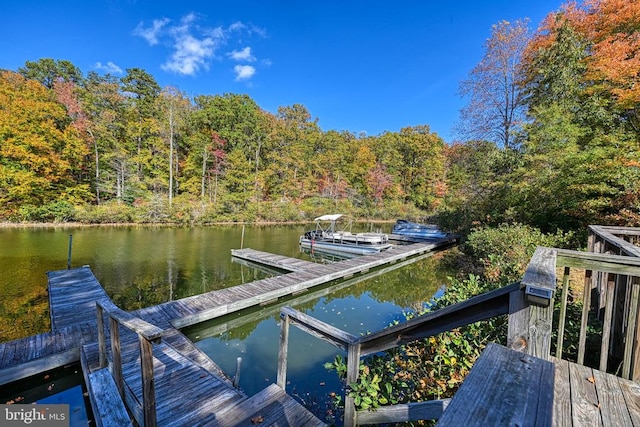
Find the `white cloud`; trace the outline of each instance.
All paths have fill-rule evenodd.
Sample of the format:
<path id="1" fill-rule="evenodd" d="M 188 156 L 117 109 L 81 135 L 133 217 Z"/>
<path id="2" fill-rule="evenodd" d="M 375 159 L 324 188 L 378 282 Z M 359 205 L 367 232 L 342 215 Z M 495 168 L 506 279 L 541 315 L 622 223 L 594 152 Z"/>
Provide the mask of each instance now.
<path id="1" fill-rule="evenodd" d="M 170 20 L 166 18 L 161 19 L 163 20 L 154 20 L 152 26 L 144 29 L 142 22 L 135 28 L 133 34 L 141 37 L 145 39 L 151 46 L 155 45 L 159 43 L 158 37 L 160 33 L 164 26 L 170 22 Z"/>
<path id="2" fill-rule="evenodd" d="M 256 70 L 253 66 L 247 65 L 237 65 L 234 67 L 234 71 L 236 75 L 235 81 L 247 80 L 249 79 L 255 74 Z"/>
<path id="3" fill-rule="evenodd" d="M 234 60 L 239 61 L 254 62 L 256 58 L 251 54 L 251 48 L 249 47 L 245 47 L 244 49 L 240 50 L 234 50 L 228 54 L 229 57 Z"/>
<path id="4" fill-rule="evenodd" d="M 213 56 L 216 44 L 214 40 L 210 38 L 198 39 L 189 34 L 182 34 L 176 38 L 174 46 L 175 50 L 170 59 L 160 67 L 163 69 L 185 75 L 194 75 L 202 68 L 208 69 L 208 58 Z"/>
<path id="5" fill-rule="evenodd" d="M 199 26 L 199 16 L 194 13 L 190 13 L 182 18 L 179 23 L 171 24 L 169 19 L 154 20 L 150 26 L 146 27 L 141 22 L 134 31 L 134 35 L 142 37 L 152 46 L 160 44 L 170 48 L 171 52 L 165 63 L 161 65 L 161 69 L 183 75 L 194 75 L 203 69 L 207 70 L 212 59 L 216 58 L 218 49 L 229 41 L 232 36 L 235 38 L 234 43 L 239 43 L 241 34 L 250 35 L 256 34 L 262 37 L 266 37 L 266 32 L 262 29 L 238 21 L 227 27 L 207 28 Z M 252 55 L 250 46 L 239 50 L 234 50 L 226 55 L 233 61 L 251 62 L 257 59 Z M 235 67 L 236 80 L 245 80 L 251 78 L 256 72 L 255 67 L 244 65 Z"/>
<path id="6" fill-rule="evenodd" d="M 95 69 L 102 71 L 109 74 L 123 74 L 123 70 L 118 66 L 109 60 L 106 64 L 102 64 L 101 62 L 97 62 L 94 66 Z"/>
<path id="7" fill-rule="evenodd" d="M 220 33 L 214 32 L 202 37 L 195 36 L 191 33 L 199 31 L 194 24 L 196 20 L 195 14 L 191 13 L 182 18 L 181 25 L 170 28 L 170 34 L 173 40 L 173 45 L 174 51 L 169 60 L 161 66 L 162 69 L 184 75 L 195 75 L 201 68 L 208 69 L 208 59 L 214 56 L 216 47 L 222 42 Z M 217 38 L 210 34 L 218 34 Z"/>
<path id="8" fill-rule="evenodd" d="M 256 34 L 263 38 L 267 37 L 267 33 L 265 29 L 256 26 L 251 24 L 247 25 L 241 22 L 237 21 L 228 27 L 229 32 L 245 32 L 249 35 Z"/>
<path id="9" fill-rule="evenodd" d="M 247 28 L 247 26 L 241 22 L 240 23 L 239 21 L 234 23 L 229 26 L 229 31 L 239 31 L 243 30 Z"/>

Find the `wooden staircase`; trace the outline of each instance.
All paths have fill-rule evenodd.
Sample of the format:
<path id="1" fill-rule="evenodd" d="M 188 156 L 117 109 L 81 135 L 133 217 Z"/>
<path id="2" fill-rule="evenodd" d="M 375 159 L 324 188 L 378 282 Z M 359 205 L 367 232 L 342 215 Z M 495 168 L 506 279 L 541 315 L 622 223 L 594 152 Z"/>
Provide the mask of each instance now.
<path id="1" fill-rule="evenodd" d="M 107 317 L 116 316 L 121 327 L 116 340 L 110 339 L 112 346 L 104 346 L 107 367 L 100 359 L 100 341 L 82 347 L 81 364 L 95 420 L 97 426 L 130 426 L 136 423 L 143 426 L 191 426 L 200 425 L 229 427 L 242 425 L 279 426 L 321 426 L 326 425 L 277 385 L 273 384 L 252 397 L 248 397 L 212 372 L 179 352 L 161 337 L 156 339 L 151 347 L 151 360 L 145 363 L 143 353 L 139 350 L 144 344 L 144 338 L 140 338 L 150 331 L 151 336 L 157 328 L 110 305 Z M 144 375 L 145 364 L 149 366 L 152 377 L 151 383 Z M 137 332 L 128 329 L 135 320 Z M 117 387 L 121 370 L 122 388 Z M 117 355 L 121 362 L 114 361 L 114 348 Z M 110 321 L 110 335 L 115 322 Z M 152 395 L 148 394 L 151 387 Z"/>

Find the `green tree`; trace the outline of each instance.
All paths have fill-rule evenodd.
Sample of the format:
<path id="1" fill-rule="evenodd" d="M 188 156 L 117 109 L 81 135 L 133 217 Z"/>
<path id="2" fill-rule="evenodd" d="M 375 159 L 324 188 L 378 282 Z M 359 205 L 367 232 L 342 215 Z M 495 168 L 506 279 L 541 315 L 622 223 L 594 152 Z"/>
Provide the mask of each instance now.
<path id="1" fill-rule="evenodd" d="M 502 159 L 504 154 L 495 144 L 488 141 L 471 141 L 464 143 L 457 143 L 445 148 L 444 152 L 445 160 L 445 184 L 446 188 L 443 206 L 439 212 L 439 224 L 446 229 L 467 232 L 471 229 L 474 222 L 485 222 L 488 216 L 504 207 L 504 201 L 498 200 L 499 190 L 503 177 L 501 170 Z"/>
<path id="2" fill-rule="evenodd" d="M 83 111 L 87 118 L 87 125 L 86 132 L 88 132 L 93 158 L 95 202 L 100 205 L 104 199 L 108 199 L 110 194 L 120 199 L 124 192 L 122 187 L 125 181 L 122 177 L 128 174 L 117 173 L 115 156 L 124 138 L 124 97 L 120 92 L 120 84 L 116 77 L 108 76 L 101 76 L 94 72 L 90 72 L 84 82 L 81 96 Z M 119 177 L 117 183 L 115 177 Z"/>
<path id="3" fill-rule="evenodd" d="M 73 82 L 80 85 L 83 79 L 81 70 L 68 60 L 56 60 L 49 58 L 43 58 L 36 61 L 26 61 L 24 67 L 18 69 L 18 72 L 28 79 L 36 80 L 49 89 L 53 89 L 55 81 Z"/>
<path id="4" fill-rule="evenodd" d="M 178 142 L 186 131 L 186 122 L 191 105 L 188 99 L 177 88 L 171 87 L 167 87 L 161 93 L 158 99 L 162 118 L 161 125 L 161 130 L 162 136 L 169 148 L 168 157 L 168 194 L 169 206 L 172 205 L 175 188 L 175 179 L 178 173 L 179 160 L 178 157 Z"/>
<path id="5" fill-rule="evenodd" d="M 307 164 L 311 170 L 317 186 L 317 195 L 321 197 L 331 199 L 336 205 L 339 200 L 346 198 L 351 190 L 351 184 L 349 180 L 350 173 L 350 169 L 354 161 L 354 152 L 353 148 L 357 143 L 355 136 L 348 132 L 339 132 L 334 130 L 330 130 L 319 135 L 315 142 L 311 156 Z"/>
<path id="6" fill-rule="evenodd" d="M 251 171 L 251 164 L 242 151 L 238 148 L 231 151 L 228 155 L 226 159 L 228 163 L 228 168 L 225 175 L 225 185 L 226 191 L 224 199 L 226 203 L 226 211 L 233 213 L 246 209 L 251 198 L 253 181 Z"/>
<path id="7" fill-rule="evenodd" d="M 126 75 L 120 79 L 121 83 L 121 89 L 126 99 L 125 120 L 125 139 L 129 146 L 125 148 L 136 167 L 136 186 L 138 187 L 139 195 L 143 195 L 149 189 L 156 193 L 163 190 L 161 176 L 167 176 L 168 166 L 162 164 L 167 157 L 164 152 L 165 148 L 159 136 L 160 130 L 159 116 L 157 100 L 160 95 L 161 88 L 152 76 L 142 69 L 136 68 L 126 69 Z"/>
<path id="8" fill-rule="evenodd" d="M 278 109 L 276 130 L 272 138 L 272 145 L 268 157 L 270 180 L 273 194 L 278 194 L 281 200 L 295 200 L 306 197 L 316 193 L 317 187 L 313 171 L 308 167 L 313 154 L 314 148 L 320 136 L 320 132 L 316 119 L 312 120 L 311 115 L 303 105 L 295 104 L 293 106 L 279 107 Z"/>
<path id="9" fill-rule="evenodd" d="M 626 205 L 638 211 L 638 204 L 627 204 L 633 200 L 638 200 L 636 186 L 631 184 L 637 174 L 634 169 L 626 167 L 638 158 L 637 133 L 629 126 L 630 122 L 614 103 L 615 93 L 602 90 L 602 84 L 594 79 L 593 60 L 597 30 L 591 26 L 595 21 L 589 19 L 590 12 L 575 9 L 575 5 L 569 5 L 563 11 L 549 15 L 528 47 L 524 69 L 526 77 L 524 81 L 531 122 L 526 128 L 528 139 L 524 148 L 523 165 L 512 177 L 515 183 L 514 204 L 520 211 L 520 218 L 546 230 L 551 230 L 555 227 L 572 228 L 624 218 L 618 213 Z M 616 2 L 608 1 L 597 5 L 594 11 L 600 9 L 610 14 L 617 14 L 609 6 Z M 597 13 L 597 20 L 603 22 L 607 22 L 606 14 Z M 614 60 L 609 66 L 621 65 Z M 622 13 L 612 20 L 618 20 Z"/>
<path id="10" fill-rule="evenodd" d="M 437 134 L 433 133 L 427 125 L 408 127 L 401 130 L 397 140 L 397 149 L 401 156 L 404 167 L 401 174 L 400 181 L 406 201 L 413 203 L 419 208 L 429 210 L 438 206 L 438 200 L 441 196 L 438 191 L 439 185 L 444 181 L 444 161 L 443 150 L 445 145 L 443 140 Z"/>

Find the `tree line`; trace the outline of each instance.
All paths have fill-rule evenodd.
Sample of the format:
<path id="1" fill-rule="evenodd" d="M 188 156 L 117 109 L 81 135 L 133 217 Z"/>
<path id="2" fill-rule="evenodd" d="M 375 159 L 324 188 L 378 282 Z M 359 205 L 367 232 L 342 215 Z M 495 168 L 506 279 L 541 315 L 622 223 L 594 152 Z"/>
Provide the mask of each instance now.
<path id="1" fill-rule="evenodd" d="M 445 143 L 426 126 L 411 127 L 370 138 L 337 131 L 323 132 L 304 106 L 298 104 L 279 108 L 275 115 L 261 109 L 249 96 L 240 94 L 200 95 L 190 99 L 174 87 L 161 88 L 150 74 L 141 69 L 128 69 L 122 79 L 90 72 L 86 77 L 68 60 L 39 59 L 15 71 L 3 71 L 0 77 L 0 135 L 2 146 L 0 154 L 0 216 L 7 220 L 61 220 L 166 222 L 202 222 L 217 220 L 301 220 L 305 213 L 320 214 L 329 210 L 372 212 L 395 204 L 395 209 L 432 210 L 439 200 L 438 187 L 443 178 L 442 155 Z"/>
<path id="2" fill-rule="evenodd" d="M 552 11 L 534 32 L 526 20 L 496 23 L 485 45 L 485 55 L 460 84 L 460 92 L 469 102 L 460 112 L 456 142 L 447 144 L 425 124 L 371 136 L 336 130 L 323 131 L 304 105 L 281 106 L 275 114 L 263 110 L 246 94 L 199 95 L 190 98 L 175 87 L 161 88 L 152 75 L 139 68 L 127 69 L 123 77 L 82 72 L 71 62 L 47 58 L 26 62 L 23 68 L 0 71 L 0 219 L 12 221 L 46 221 L 206 223 L 215 221 L 304 220 L 332 210 L 368 218 L 429 217 L 449 229 L 465 230 L 477 224 L 526 223 L 546 230 L 579 228 L 591 223 L 637 225 L 640 221 L 639 179 L 640 95 L 640 4 L 623 0 L 587 0 Z"/>

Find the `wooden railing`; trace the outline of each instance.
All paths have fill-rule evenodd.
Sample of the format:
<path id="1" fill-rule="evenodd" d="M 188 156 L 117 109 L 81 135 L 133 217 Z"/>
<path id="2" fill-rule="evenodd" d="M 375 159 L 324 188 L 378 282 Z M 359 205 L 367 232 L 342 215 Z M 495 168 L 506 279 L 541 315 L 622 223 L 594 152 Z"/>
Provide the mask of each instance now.
<path id="1" fill-rule="evenodd" d="M 508 314 L 509 322 L 507 342 L 509 346 L 541 358 L 548 358 L 550 349 L 553 296 L 556 287 L 555 266 L 556 251 L 548 248 L 537 248 L 522 281 L 475 297 L 368 335 L 357 337 L 289 307 L 281 309 L 281 332 L 277 379 L 277 384 L 284 389 L 286 384 L 289 326 L 294 325 L 316 337 L 326 341 L 347 352 L 347 363 L 346 384 L 356 382 L 358 378 L 360 358 L 372 354 L 444 332 L 459 327 L 498 316 Z M 354 400 L 346 391 L 344 425 L 374 424 L 432 419 L 439 419 L 449 400 L 438 400 L 383 407 L 373 411 L 356 411 Z"/>
<path id="2" fill-rule="evenodd" d="M 634 245 L 640 241 L 640 229 L 616 227 L 589 226 L 588 252 L 557 250 L 557 265 L 564 268 L 562 285 L 556 356 L 561 358 L 565 332 L 565 320 L 570 276 L 576 271 L 584 272 L 583 306 L 578 343 L 577 363 L 584 365 L 589 321 L 596 321 L 602 328 L 598 369 L 615 373 L 627 379 L 640 380 L 640 342 L 638 332 L 640 321 L 639 317 L 640 275 L 640 248 Z"/>
<path id="3" fill-rule="evenodd" d="M 106 338 L 104 320 L 105 312 L 109 320 L 109 328 L 112 362 L 110 366 L 112 374 L 121 397 L 136 419 L 139 425 L 147 427 L 153 427 L 157 426 L 156 415 L 155 382 L 154 383 L 152 345 L 160 342 L 162 333 L 161 329 L 120 309 L 109 300 L 96 301 L 98 333 L 99 361 L 101 368 L 106 368 L 109 364 L 107 356 Z M 140 361 L 142 388 L 142 400 L 141 403 L 124 381 L 122 370 L 122 362 L 121 343 L 119 325 L 137 334 L 140 353 Z"/>

